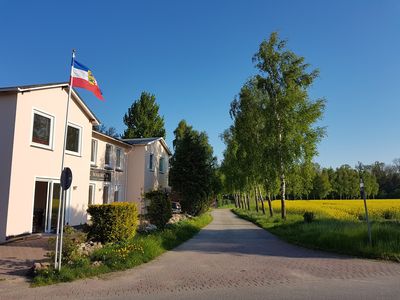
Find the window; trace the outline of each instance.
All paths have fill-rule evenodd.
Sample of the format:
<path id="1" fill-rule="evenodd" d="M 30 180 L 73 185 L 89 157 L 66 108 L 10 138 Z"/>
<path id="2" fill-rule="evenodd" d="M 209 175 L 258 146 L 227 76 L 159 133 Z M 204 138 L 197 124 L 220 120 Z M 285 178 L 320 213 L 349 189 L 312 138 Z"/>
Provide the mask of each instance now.
<path id="1" fill-rule="evenodd" d="M 109 186 L 107 185 L 106 184 L 103 188 L 103 204 L 108 204 L 109 192 Z"/>
<path id="2" fill-rule="evenodd" d="M 111 165 L 111 157 L 112 149 L 112 145 L 108 144 L 106 145 L 105 160 L 105 165 L 110 167 Z"/>
<path id="3" fill-rule="evenodd" d="M 152 170 L 153 170 L 153 159 L 154 155 L 152 154 L 150 154 L 149 161 L 149 169 Z"/>
<path id="4" fill-rule="evenodd" d="M 160 173 L 164 173 L 165 172 L 164 163 L 165 162 L 164 157 L 160 157 L 159 164 L 159 171 Z"/>
<path id="5" fill-rule="evenodd" d="M 34 111 L 33 119 L 32 142 L 34 144 L 46 148 L 52 148 L 52 139 L 53 129 L 54 117 L 38 111 Z"/>
<path id="6" fill-rule="evenodd" d="M 115 185 L 114 196 L 114 202 L 125 201 L 123 200 L 124 198 L 124 192 L 123 185 Z"/>
<path id="7" fill-rule="evenodd" d="M 118 169 L 122 169 L 122 150 L 120 148 L 116 148 L 116 168 Z"/>
<path id="8" fill-rule="evenodd" d="M 66 150 L 68 151 L 79 154 L 80 152 L 80 146 L 81 132 L 81 128 L 77 126 L 73 125 L 69 124 L 71 125 L 68 125 L 67 131 Z"/>
<path id="9" fill-rule="evenodd" d="M 92 139 L 91 144 L 91 163 L 92 165 L 96 165 L 97 157 L 97 142 L 98 144 L 97 140 Z"/>
<path id="10" fill-rule="evenodd" d="M 119 191 L 117 188 L 114 192 L 114 202 L 118 202 L 119 200 Z"/>
<path id="11" fill-rule="evenodd" d="M 89 187 L 88 201 L 88 205 L 93 205 L 94 203 L 94 198 L 95 188 L 95 184 L 90 184 Z"/>

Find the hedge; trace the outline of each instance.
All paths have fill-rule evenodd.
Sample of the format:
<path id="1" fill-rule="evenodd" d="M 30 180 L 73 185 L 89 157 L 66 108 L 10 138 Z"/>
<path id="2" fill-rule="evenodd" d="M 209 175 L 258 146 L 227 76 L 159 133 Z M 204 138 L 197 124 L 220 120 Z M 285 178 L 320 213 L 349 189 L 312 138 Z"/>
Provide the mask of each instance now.
<path id="1" fill-rule="evenodd" d="M 148 208 L 148 215 L 150 222 L 158 227 L 158 228 L 163 229 L 169 220 L 172 216 L 172 212 L 171 203 L 166 193 L 161 191 L 152 191 L 146 193 L 145 196 L 146 199 L 150 200 L 150 204 Z"/>
<path id="2" fill-rule="evenodd" d="M 119 202 L 115 202 L 110 204 L 96 205 L 90 205 L 87 211 L 91 216 L 92 223 L 89 227 L 89 238 L 103 243 L 123 241 L 128 240 L 134 237 L 136 233 L 136 229 L 138 225 L 138 211 L 135 203 Z"/>

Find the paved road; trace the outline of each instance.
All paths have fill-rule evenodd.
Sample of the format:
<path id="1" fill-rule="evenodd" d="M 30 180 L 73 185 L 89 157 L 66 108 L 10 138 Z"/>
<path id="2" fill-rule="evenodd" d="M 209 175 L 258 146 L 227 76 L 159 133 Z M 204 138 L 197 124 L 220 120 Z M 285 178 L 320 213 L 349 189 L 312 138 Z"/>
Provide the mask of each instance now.
<path id="1" fill-rule="evenodd" d="M 294 246 L 281 241 L 272 235 L 248 222 L 237 218 L 228 210 L 213 210 L 214 221 L 191 240 L 151 262 L 127 271 L 109 274 L 97 279 L 80 280 L 75 282 L 31 289 L 18 283 L 13 284 L 0 282 L 0 299 L 26 298 L 89 299 L 119 299 L 124 298 L 147 299 L 339 299 L 400 299 L 400 264 L 370 260 L 358 259 L 309 250 Z"/>

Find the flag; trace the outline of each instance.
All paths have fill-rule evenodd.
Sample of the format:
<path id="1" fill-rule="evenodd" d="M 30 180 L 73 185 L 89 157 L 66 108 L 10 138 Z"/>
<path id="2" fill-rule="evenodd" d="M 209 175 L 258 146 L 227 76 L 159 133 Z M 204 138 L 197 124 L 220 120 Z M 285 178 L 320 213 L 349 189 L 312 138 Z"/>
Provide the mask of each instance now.
<path id="1" fill-rule="evenodd" d="M 103 100 L 104 100 L 102 93 L 99 87 L 95 78 L 90 70 L 85 66 L 75 60 L 74 59 L 71 74 L 72 87 L 78 87 L 86 89 L 92 92 L 98 99 Z"/>

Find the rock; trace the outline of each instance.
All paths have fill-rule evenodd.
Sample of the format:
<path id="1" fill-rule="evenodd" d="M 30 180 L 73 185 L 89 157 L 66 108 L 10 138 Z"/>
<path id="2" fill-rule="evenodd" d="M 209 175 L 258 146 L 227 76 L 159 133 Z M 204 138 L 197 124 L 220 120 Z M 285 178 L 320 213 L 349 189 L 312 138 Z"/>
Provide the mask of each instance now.
<path id="1" fill-rule="evenodd" d="M 179 222 L 188 218 L 188 216 L 184 214 L 173 214 L 171 218 L 168 223 L 169 224 L 173 224 Z"/>
<path id="2" fill-rule="evenodd" d="M 41 262 L 35 262 L 29 270 L 28 273 L 28 275 L 34 275 L 38 272 L 42 270 L 46 270 L 50 268 L 51 264 L 47 262 L 39 263 Z"/>
<path id="3" fill-rule="evenodd" d="M 96 242 L 91 241 L 84 243 L 81 243 L 78 247 L 77 251 L 79 256 L 90 256 L 94 251 L 102 248 L 103 246 L 100 242 Z"/>
<path id="4" fill-rule="evenodd" d="M 102 265 L 103 263 L 100 261 L 96 261 L 92 262 L 92 264 L 93 267 L 98 267 Z"/>
<path id="5" fill-rule="evenodd" d="M 145 223 L 147 224 L 141 224 L 143 225 L 139 227 L 138 231 L 140 232 L 147 233 L 157 230 L 157 226 L 149 223 Z"/>

